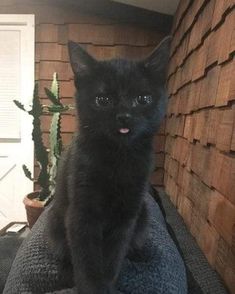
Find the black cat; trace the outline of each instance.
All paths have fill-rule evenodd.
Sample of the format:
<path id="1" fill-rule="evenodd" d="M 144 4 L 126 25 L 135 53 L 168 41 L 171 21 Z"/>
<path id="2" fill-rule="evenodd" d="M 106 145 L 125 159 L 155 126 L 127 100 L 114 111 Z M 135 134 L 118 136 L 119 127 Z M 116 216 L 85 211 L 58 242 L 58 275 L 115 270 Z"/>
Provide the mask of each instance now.
<path id="1" fill-rule="evenodd" d="M 73 269 L 73 278 L 78 294 L 109 294 L 118 293 L 115 286 L 124 257 L 133 250 L 141 247 L 145 239 L 147 216 L 147 212 L 145 204 L 145 195 L 149 188 L 148 180 L 152 169 L 152 143 L 154 134 L 164 114 L 166 99 L 164 89 L 166 69 L 169 55 L 170 38 L 165 38 L 148 58 L 138 61 L 130 61 L 119 59 L 108 61 L 97 61 L 76 43 L 69 41 L 69 53 L 77 91 L 76 100 L 79 124 L 78 132 L 69 148 L 61 160 L 57 177 L 57 183 L 55 196 L 52 206 L 49 211 L 48 227 L 50 232 L 50 241 L 53 249 L 62 260 L 63 269 L 69 268 L 71 262 Z"/>

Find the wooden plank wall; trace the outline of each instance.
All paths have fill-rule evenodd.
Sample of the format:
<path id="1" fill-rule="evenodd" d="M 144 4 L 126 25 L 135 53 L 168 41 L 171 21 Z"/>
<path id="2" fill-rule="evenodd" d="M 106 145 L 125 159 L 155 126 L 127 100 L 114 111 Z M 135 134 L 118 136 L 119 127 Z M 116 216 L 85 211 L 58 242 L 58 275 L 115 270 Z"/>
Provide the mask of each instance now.
<path id="1" fill-rule="evenodd" d="M 39 92 L 44 104 L 48 102 L 44 91 L 44 87 L 49 87 L 52 79 L 52 75 L 55 70 L 59 74 L 61 101 L 65 103 L 73 104 L 74 89 L 72 72 L 68 61 L 67 42 L 69 39 L 78 42 L 86 47 L 88 51 L 98 59 L 106 59 L 120 57 L 135 59 L 147 56 L 165 35 L 160 29 L 152 28 L 147 28 L 131 24 L 118 22 L 115 20 L 82 13 L 76 6 L 68 5 L 65 0 L 63 4 L 55 5 L 48 0 L 44 1 L 20 0 L 3 0 L 0 4 L 1 13 L 20 14 L 24 14 L 28 13 L 35 14 L 36 24 L 36 79 L 39 83 Z M 153 183 L 159 185 L 163 185 L 164 144 L 163 128 L 161 134 L 156 136 L 156 157 L 157 161 L 156 168 L 153 178 Z M 63 142 L 66 146 L 70 141 L 76 126 L 75 113 L 71 113 L 62 116 L 62 134 Z M 45 116 L 42 121 L 44 143 L 48 146 L 48 133 L 50 120 L 50 116 Z M 35 174 L 38 175 L 38 168 L 35 162 Z"/>
<path id="2" fill-rule="evenodd" d="M 234 0 L 198 0 L 194 1 L 182 0 L 175 16 L 173 31 L 173 38 L 168 83 L 168 88 L 170 96 L 168 108 L 166 126 L 165 171 L 164 180 L 166 191 L 182 216 L 191 232 L 210 263 L 221 275 L 230 291 L 234 294 L 235 284 L 235 62 L 234 58 L 235 44 L 235 17 Z"/>

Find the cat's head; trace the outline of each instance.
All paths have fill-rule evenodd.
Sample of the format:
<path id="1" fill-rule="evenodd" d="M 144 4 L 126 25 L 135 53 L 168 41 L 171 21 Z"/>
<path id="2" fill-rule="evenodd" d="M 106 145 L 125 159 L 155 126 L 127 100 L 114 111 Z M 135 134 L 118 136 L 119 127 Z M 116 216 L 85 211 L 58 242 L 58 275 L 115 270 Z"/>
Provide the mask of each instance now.
<path id="1" fill-rule="evenodd" d="M 80 132 L 85 132 L 89 135 L 94 136 L 105 136 L 111 139 L 121 141 L 131 141 L 136 138 L 148 135 L 153 135 L 165 113 L 165 107 L 167 100 L 164 89 L 165 83 L 166 70 L 169 56 L 170 38 L 168 37 L 163 40 L 160 44 L 147 58 L 137 61 L 133 61 L 121 59 L 116 59 L 105 61 L 98 61 L 87 53 L 81 46 L 74 42 L 70 41 L 68 46 L 71 65 L 73 70 L 76 89 L 77 89 L 76 100 L 79 119 Z"/>

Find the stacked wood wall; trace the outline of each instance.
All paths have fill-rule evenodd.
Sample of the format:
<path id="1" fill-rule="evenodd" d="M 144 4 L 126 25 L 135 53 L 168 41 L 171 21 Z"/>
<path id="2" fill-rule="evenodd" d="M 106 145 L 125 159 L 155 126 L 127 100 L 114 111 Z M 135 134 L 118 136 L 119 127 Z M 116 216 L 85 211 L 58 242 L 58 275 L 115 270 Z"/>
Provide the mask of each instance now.
<path id="1" fill-rule="evenodd" d="M 234 0 L 198 0 L 194 1 L 182 0 L 175 15 L 168 83 L 168 88 L 170 97 L 169 101 L 166 124 L 165 171 L 164 180 L 166 191 L 184 219 L 188 227 L 212 266 L 219 272 L 232 294 L 235 289 L 235 62 L 234 58 L 235 44 L 235 17 Z"/>
<path id="2" fill-rule="evenodd" d="M 86 47 L 89 52 L 98 59 L 106 59 L 120 57 L 135 59 L 147 56 L 165 35 L 160 29 L 152 28 L 147 28 L 127 23 L 123 23 L 110 19 L 82 13 L 76 6 L 69 5 L 61 1 L 59 5 L 52 1 L 12 0 L 3 0 L 0 5 L 1 13 L 14 14 L 35 14 L 36 28 L 35 32 L 36 44 L 35 69 L 36 75 L 36 79 L 39 83 L 39 93 L 44 103 L 48 103 L 45 93 L 44 87 L 49 87 L 52 79 L 53 72 L 57 72 L 59 77 L 61 98 L 63 103 L 74 104 L 74 94 L 73 75 L 68 60 L 67 41 L 72 40 L 78 42 Z M 153 183 L 157 185 L 163 185 L 164 145 L 163 129 L 160 134 L 156 136 L 156 161 L 157 159 L 156 169 L 153 175 Z M 76 128 L 75 112 L 71 112 L 62 116 L 62 138 L 65 145 L 69 143 Z M 48 146 L 48 135 L 50 120 L 50 116 L 45 116 L 42 120 L 43 138 L 46 145 Z M 35 165 L 35 173 L 37 176 L 38 170 L 37 165 Z"/>

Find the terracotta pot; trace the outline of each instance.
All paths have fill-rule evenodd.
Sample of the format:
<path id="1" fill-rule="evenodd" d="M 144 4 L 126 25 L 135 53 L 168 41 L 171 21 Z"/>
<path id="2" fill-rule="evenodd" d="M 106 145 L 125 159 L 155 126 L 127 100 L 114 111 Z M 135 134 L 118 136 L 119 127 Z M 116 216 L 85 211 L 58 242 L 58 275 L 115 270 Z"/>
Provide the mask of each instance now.
<path id="1" fill-rule="evenodd" d="M 24 198 L 23 202 L 25 206 L 28 224 L 30 229 L 31 229 L 44 209 L 44 204 L 43 202 L 38 200 L 37 198 L 38 198 L 39 193 L 40 192 L 36 191 L 29 194 Z"/>

